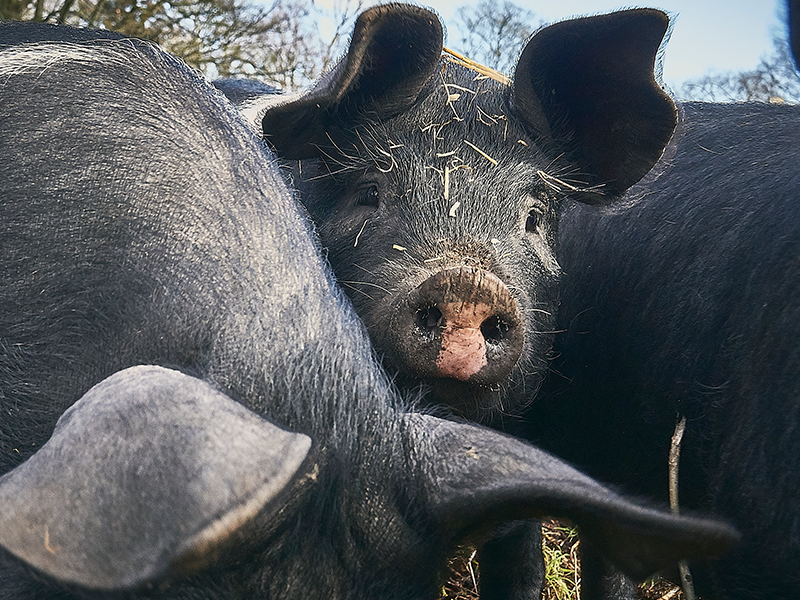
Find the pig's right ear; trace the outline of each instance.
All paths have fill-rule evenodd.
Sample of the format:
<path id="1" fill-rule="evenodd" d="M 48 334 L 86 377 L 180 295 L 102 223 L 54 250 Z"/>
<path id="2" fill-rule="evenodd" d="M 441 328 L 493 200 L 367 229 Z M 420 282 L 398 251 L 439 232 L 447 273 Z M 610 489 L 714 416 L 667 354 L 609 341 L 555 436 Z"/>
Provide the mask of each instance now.
<path id="1" fill-rule="evenodd" d="M 59 586 L 108 592 L 130 590 L 194 572 L 211 563 L 250 549 L 287 516 L 314 481 L 310 438 L 278 428 L 198 379 L 160 367 L 134 367 L 113 375 L 90 390 L 61 417 L 50 440 L 27 461 L 0 479 L 0 546 L 25 565 Z"/>
<path id="2" fill-rule="evenodd" d="M 306 94 L 270 109 L 263 117 L 262 128 L 266 138 L 280 156 L 290 159 L 304 159 L 319 156 L 321 147 L 328 146 L 340 130 L 347 130 L 364 118 L 389 118 L 402 112 L 415 102 L 424 85 L 433 73 L 441 55 L 443 42 L 443 28 L 434 12 L 411 5 L 389 4 L 370 8 L 358 17 L 347 54 L 329 74 L 324 77 Z"/>
<path id="3" fill-rule="evenodd" d="M 604 204 L 612 201 L 640 179 L 655 165 L 671 137 L 677 121 L 675 104 L 654 79 L 654 65 L 660 45 L 668 29 L 669 19 L 663 12 L 652 9 L 638 9 L 564 21 L 544 28 L 533 36 L 521 54 L 513 81 L 512 104 L 515 115 L 523 121 L 535 138 L 555 155 L 564 154 L 575 170 L 568 175 L 576 198 L 591 204 Z"/>

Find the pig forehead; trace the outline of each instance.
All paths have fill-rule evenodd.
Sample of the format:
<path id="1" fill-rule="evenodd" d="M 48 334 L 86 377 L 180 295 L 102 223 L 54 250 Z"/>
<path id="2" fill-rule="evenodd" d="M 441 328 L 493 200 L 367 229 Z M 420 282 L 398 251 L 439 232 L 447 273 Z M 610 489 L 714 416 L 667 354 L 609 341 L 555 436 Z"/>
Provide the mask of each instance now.
<path id="1" fill-rule="evenodd" d="M 521 124 L 508 109 L 508 86 L 461 66 L 443 61 L 423 93 L 422 98 L 414 108 L 386 124 L 383 136 L 392 148 L 405 148 L 417 156 L 480 170 L 508 162 L 540 163 L 544 160 L 535 142 Z"/>
<path id="2" fill-rule="evenodd" d="M 511 90 L 507 83 L 502 83 L 483 74 L 453 62 L 443 59 L 434 73 L 420 94 L 423 101 L 419 108 L 435 113 L 443 108 L 442 104 L 461 104 L 462 107 L 477 104 L 496 111 L 503 111 Z M 448 110 L 442 111 L 448 115 L 455 115 L 459 112 L 453 106 L 448 106 Z"/>

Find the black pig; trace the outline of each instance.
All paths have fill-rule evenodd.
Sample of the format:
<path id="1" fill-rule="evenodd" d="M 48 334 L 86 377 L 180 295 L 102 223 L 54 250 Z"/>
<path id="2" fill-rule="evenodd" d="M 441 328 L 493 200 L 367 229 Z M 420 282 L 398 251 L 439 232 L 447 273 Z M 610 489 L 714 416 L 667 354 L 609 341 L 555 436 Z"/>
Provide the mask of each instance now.
<path id="1" fill-rule="evenodd" d="M 367 11 L 357 20 L 349 53 L 337 67 L 306 94 L 291 97 L 271 96 L 244 106 L 280 157 L 293 162 L 293 181 L 318 230 L 334 272 L 352 300 L 387 368 L 402 388 L 426 387 L 428 403 L 448 405 L 461 415 L 502 425 L 502 414 L 518 414 L 533 397 L 547 371 L 554 330 L 560 269 L 556 254 L 559 209 L 566 194 L 591 204 L 611 205 L 655 164 L 671 135 L 676 121 L 674 104 L 654 80 L 654 61 L 669 21 L 660 10 L 634 10 L 563 22 L 540 30 L 524 48 L 512 80 L 447 54 L 431 75 L 416 65 L 412 49 L 418 32 L 393 26 L 391 6 Z M 536 524 L 520 525 L 481 550 L 482 594 L 488 598 L 538 598 L 543 576 Z M 221 82 L 217 85 L 234 97 L 236 82 Z M 593 597 L 595 585 L 587 575 L 584 597 Z"/>
<path id="2" fill-rule="evenodd" d="M 543 452 L 492 431 L 404 411 L 374 359 L 367 335 L 325 268 L 308 223 L 246 124 L 225 100 L 184 65 L 145 42 L 25 24 L 0 24 L 0 249 L 0 504 L 0 594 L 4 599 L 143 598 L 206 599 L 433 598 L 446 553 L 461 539 L 480 539 L 498 519 L 554 514 L 570 516 L 609 559 L 637 579 L 679 558 L 721 552 L 736 536 L 730 528 L 713 522 L 670 516 L 632 504 Z M 436 67 L 442 31 L 420 10 L 408 8 L 394 25 L 414 29 L 426 79 Z"/>
<path id="3" fill-rule="evenodd" d="M 335 273 L 365 323 L 376 348 L 402 387 L 426 385 L 430 402 L 448 404 L 469 418 L 488 418 L 495 411 L 515 412 L 532 397 L 545 373 L 554 330 L 560 268 L 555 253 L 559 204 L 566 193 L 592 204 L 610 204 L 655 165 L 675 126 L 675 105 L 654 81 L 653 63 L 669 20 L 656 10 L 635 10 L 564 22 L 538 31 L 523 51 L 512 82 L 448 55 L 431 71 L 416 66 L 413 45 L 418 32 L 393 26 L 391 12 L 404 10 L 390 5 L 360 15 L 348 54 L 338 66 L 305 95 L 274 98 L 261 123 L 265 137 L 282 159 L 299 159 L 292 178 L 315 223 Z"/>
<path id="4" fill-rule="evenodd" d="M 574 206 L 562 218 L 560 258 L 564 273 L 559 327 L 567 331 L 556 338 L 554 369 L 539 398 L 523 415 L 523 423 L 506 422 L 510 430 L 575 462 L 600 479 L 621 484 L 629 492 L 667 499 L 667 455 L 678 416 L 688 419 L 681 449 L 679 498 L 681 507 L 710 510 L 741 527 L 743 539 L 729 556 L 705 568 L 692 568 L 698 591 L 708 597 L 731 599 L 800 598 L 800 379 L 800 106 L 685 104 L 681 123 L 664 161 L 628 196 L 639 203 L 624 212 L 604 214 Z"/>
<path id="5" fill-rule="evenodd" d="M 681 507 L 709 510 L 735 523 L 743 531 L 743 539 L 725 559 L 691 567 L 697 589 L 705 597 L 725 599 L 787 599 L 800 597 L 800 433 L 800 269 L 800 106 L 686 104 L 675 136 L 657 167 L 629 193 L 630 210 L 607 215 L 572 205 L 562 219 L 560 259 L 565 272 L 558 326 L 566 332 L 556 337 L 553 373 L 521 422 L 507 421 L 508 429 L 578 463 L 598 477 L 622 485 L 625 490 L 657 498 L 668 498 L 667 454 L 676 420 L 686 417 L 686 430 L 681 446 L 679 497 Z M 793 51 L 797 59 L 800 2 L 787 2 Z"/>

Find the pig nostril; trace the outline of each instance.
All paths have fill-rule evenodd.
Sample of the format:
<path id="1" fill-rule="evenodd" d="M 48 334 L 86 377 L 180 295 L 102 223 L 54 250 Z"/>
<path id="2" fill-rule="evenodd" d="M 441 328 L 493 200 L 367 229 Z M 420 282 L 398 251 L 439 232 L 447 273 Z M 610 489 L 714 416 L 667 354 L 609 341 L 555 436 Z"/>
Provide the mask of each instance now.
<path id="1" fill-rule="evenodd" d="M 440 310 L 435 306 L 429 306 L 418 310 L 416 314 L 417 324 L 423 331 L 433 331 L 439 327 L 443 316 Z"/>
<path id="2" fill-rule="evenodd" d="M 492 343 L 496 344 L 503 341 L 510 329 L 509 325 L 496 316 L 492 316 L 484 321 L 481 325 L 481 331 L 487 343 Z"/>

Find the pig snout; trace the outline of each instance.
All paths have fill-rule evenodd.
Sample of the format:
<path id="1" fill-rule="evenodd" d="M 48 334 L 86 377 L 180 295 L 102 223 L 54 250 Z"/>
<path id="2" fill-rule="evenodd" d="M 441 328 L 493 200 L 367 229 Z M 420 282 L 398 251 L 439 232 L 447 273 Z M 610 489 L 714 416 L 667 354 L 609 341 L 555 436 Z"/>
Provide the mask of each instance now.
<path id="1" fill-rule="evenodd" d="M 428 278 L 408 295 L 407 300 L 396 316 L 390 335 L 396 338 L 396 345 L 409 370 L 421 377 L 452 378 L 480 385 L 493 385 L 508 376 L 522 353 L 524 341 L 524 328 L 518 304 L 504 283 L 496 276 L 482 269 L 466 268 L 455 268 L 441 271 Z"/>

